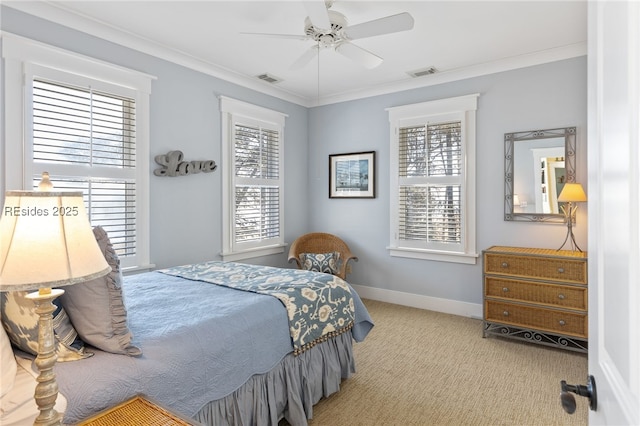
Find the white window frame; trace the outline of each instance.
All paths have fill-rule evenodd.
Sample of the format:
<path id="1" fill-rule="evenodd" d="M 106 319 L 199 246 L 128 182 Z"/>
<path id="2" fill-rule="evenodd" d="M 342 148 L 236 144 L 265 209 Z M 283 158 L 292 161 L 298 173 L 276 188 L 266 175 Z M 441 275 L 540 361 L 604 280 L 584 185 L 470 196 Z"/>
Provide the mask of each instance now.
<path id="1" fill-rule="evenodd" d="M 283 253 L 286 245 L 284 241 L 284 129 L 286 114 L 220 95 L 220 107 L 222 118 L 222 156 L 223 160 L 222 187 L 222 200 L 223 204 L 222 221 L 223 227 L 222 232 L 223 240 L 221 258 L 226 261 L 234 261 L 274 254 Z M 235 140 L 234 133 L 235 123 L 239 123 L 267 128 L 278 131 L 279 137 L 279 178 L 273 182 L 279 189 L 279 236 L 275 239 L 249 243 L 235 242 L 235 188 L 238 181 L 235 175 L 235 156 L 234 152 Z"/>
<path id="2" fill-rule="evenodd" d="M 120 259 L 123 271 L 127 272 L 152 268 L 150 261 L 149 198 L 149 110 L 152 76 L 8 33 L 2 33 L 2 55 L 4 59 L 4 86 L 5 90 L 4 135 L 4 189 L 33 189 L 33 175 L 42 172 L 41 166 L 33 162 L 32 140 L 33 130 L 32 113 L 33 77 L 40 77 L 70 84 L 91 82 L 92 86 L 104 91 L 129 97 L 136 101 L 136 167 L 134 171 L 137 191 L 136 198 L 136 255 Z"/>
<path id="3" fill-rule="evenodd" d="M 478 257 L 476 246 L 476 115 L 478 94 L 457 97 L 388 108 L 390 127 L 390 244 L 388 248 L 390 256 L 470 264 L 475 264 Z M 421 244 L 400 239 L 398 234 L 399 224 L 400 183 L 399 172 L 399 128 L 422 124 L 447 122 L 452 119 L 461 120 L 463 160 L 461 182 L 461 244 L 442 244 L 429 246 L 425 241 Z"/>

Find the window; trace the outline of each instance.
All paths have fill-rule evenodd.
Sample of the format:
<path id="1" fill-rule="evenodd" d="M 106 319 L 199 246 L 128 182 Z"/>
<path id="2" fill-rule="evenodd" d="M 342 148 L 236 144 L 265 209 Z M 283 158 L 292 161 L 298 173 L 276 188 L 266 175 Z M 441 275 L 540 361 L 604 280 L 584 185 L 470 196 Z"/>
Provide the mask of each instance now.
<path id="1" fill-rule="evenodd" d="M 126 70 L 40 44 L 10 39 L 8 43 L 11 48 L 14 41 L 22 45 L 21 67 L 25 86 L 23 99 L 15 100 L 25 106 L 23 138 L 25 142 L 19 157 L 9 153 L 6 161 L 15 156 L 15 169 L 22 169 L 22 187 L 36 188 L 43 171 L 48 171 L 56 189 L 82 191 L 90 221 L 93 226 L 102 226 L 108 234 L 124 269 L 149 268 L 148 217 L 148 106 L 150 78 L 133 71 Z M 15 85 L 15 81 L 7 77 L 6 84 Z M 8 61 L 9 66 L 15 62 Z"/>
<path id="2" fill-rule="evenodd" d="M 466 263 L 475 263 L 477 256 L 475 246 L 475 115 L 477 95 L 466 96 L 392 108 L 388 109 L 391 126 L 391 187 L 392 191 L 391 212 L 391 232 L 390 255 L 395 256 Z"/>
<path id="3" fill-rule="evenodd" d="M 136 255 L 136 189 L 135 100 L 98 92 L 88 88 L 76 87 L 37 78 L 33 79 L 32 114 L 33 141 L 32 146 L 34 169 L 49 171 L 57 189 L 83 190 L 88 216 L 93 226 L 102 226 L 108 234 L 116 252 L 121 259 Z M 35 189 L 40 179 L 40 173 L 33 176 Z M 74 170 L 76 166 L 83 167 L 84 171 Z"/>
<path id="4" fill-rule="evenodd" d="M 282 152 L 284 119 L 287 115 L 228 98 L 222 96 L 221 101 L 223 140 L 223 156 L 225 163 L 223 178 L 223 197 L 225 204 L 223 219 L 223 251 L 222 255 L 224 260 L 236 260 L 284 252 L 283 221 L 283 175 Z"/>

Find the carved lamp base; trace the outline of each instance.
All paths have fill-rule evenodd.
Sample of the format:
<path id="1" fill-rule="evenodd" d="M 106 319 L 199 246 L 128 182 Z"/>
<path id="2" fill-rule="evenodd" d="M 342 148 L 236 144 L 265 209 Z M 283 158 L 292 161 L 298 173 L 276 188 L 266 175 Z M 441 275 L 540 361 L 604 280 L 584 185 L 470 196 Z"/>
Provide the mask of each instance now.
<path id="1" fill-rule="evenodd" d="M 61 425 L 62 415 L 54 409 L 58 393 L 58 387 L 55 378 L 54 368 L 57 358 L 52 315 L 56 308 L 52 302 L 58 297 L 63 294 L 65 290 L 47 288 L 27 295 L 26 297 L 34 301 L 36 307 L 35 312 L 39 315 L 38 346 L 38 354 L 35 363 L 39 371 L 34 397 L 40 413 L 34 421 L 34 425 L 56 426 Z"/>

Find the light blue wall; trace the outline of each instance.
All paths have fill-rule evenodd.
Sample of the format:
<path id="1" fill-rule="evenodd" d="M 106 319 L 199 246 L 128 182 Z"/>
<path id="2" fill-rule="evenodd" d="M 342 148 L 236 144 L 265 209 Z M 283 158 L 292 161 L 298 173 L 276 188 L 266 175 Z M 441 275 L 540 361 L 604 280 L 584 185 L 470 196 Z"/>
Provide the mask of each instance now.
<path id="1" fill-rule="evenodd" d="M 151 260 L 159 267 L 216 259 L 221 251 L 222 220 L 221 195 L 221 174 L 224 167 L 221 160 L 221 118 L 217 96 L 223 95 L 248 102 L 288 114 L 284 132 L 285 154 L 285 219 L 285 239 L 289 242 L 308 228 L 307 164 L 307 131 L 308 109 L 142 53 L 31 16 L 3 6 L 1 12 L 1 26 L 2 30 L 153 75 L 158 78 L 153 82 L 150 100 L 150 161 L 152 170 L 156 165 L 152 157 L 174 150 L 181 150 L 188 160 L 215 160 L 219 167 L 214 173 L 171 178 L 153 176 L 150 169 L 150 194 Z M 253 260 L 252 263 L 286 266 L 286 254 Z"/>
<path id="2" fill-rule="evenodd" d="M 361 285 L 471 303 L 481 303 L 482 283 L 481 261 L 476 266 L 390 257 L 388 253 L 390 230 L 389 122 L 386 108 L 444 98 L 480 93 L 477 114 L 477 175 L 475 181 L 477 196 L 477 251 L 493 245 L 510 245 L 558 249 L 565 236 L 566 226 L 535 223 L 503 221 L 504 167 L 504 133 L 570 126 L 577 126 L 577 180 L 586 186 L 587 87 L 586 56 L 573 59 L 408 91 L 311 109 L 309 120 L 309 192 L 315 195 L 310 199 L 310 229 L 334 232 L 344 237 L 360 261 L 354 265 L 348 281 Z M 329 199 L 327 194 L 328 176 L 328 156 L 334 153 L 377 151 L 377 199 Z M 579 246 L 586 247 L 586 207 L 579 211 L 576 233 Z"/>
<path id="3" fill-rule="evenodd" d="M 555 248 L 563 241 L 564 226 L 503 221 L 503 133 L 577 125 L 577 180 L 586 185 L 587 82 L 585 57 L 381 96 L 308 109 L 40 19 L 2 6 L 1 28 L 6 31 L 157 76 L 151 95 L 151 165 L 154 156 L 179 148 L 188 159 L 215 159 L 220 168 L 212 174 L 172 178 L 151 177 L 151 258 L 160 267 L 216 259 L 221 249 L 221 170 L 220 114 L 216 95 L 224 95 L 289 114 L 285 129 L 285 240 L 290 243 L 297 235 L 311 231 L 333 232 L 343 237 L 360 258 L 348 279 L 354 284 L 476 304 L 481 303 L 481 266 L 395 258 L 390 257 L 386 248 L 389 242 L 389 122 L 384 108 L 480 92 L 477 115 L 477 251 L 495 244 Z M 372 150 L 377 154 L 377 197 L 373 199 L 328 199 L 328 155 Z M 586 247 L 586 208 L 579 212 L 576 234 L 580 247 Z M 254 263 L 287 266 L 285 254 L 254 259 Z M 1 140 L 2 144 L 20 142 Z"/>

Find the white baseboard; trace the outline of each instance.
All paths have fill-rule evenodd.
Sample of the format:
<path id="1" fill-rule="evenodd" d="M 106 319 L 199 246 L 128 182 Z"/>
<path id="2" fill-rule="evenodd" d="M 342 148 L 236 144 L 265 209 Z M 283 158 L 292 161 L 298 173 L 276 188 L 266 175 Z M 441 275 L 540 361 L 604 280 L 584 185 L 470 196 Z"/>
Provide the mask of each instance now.
<path id="1" fill-rule="evenodd" d="M 481 304 L 477 304 L 433 297 L 409 293 L 351 284 L 361 298 L 369 299 L 384 302 L 439 312 L 473 318 L 482 319 L 483 315 Z"/>

